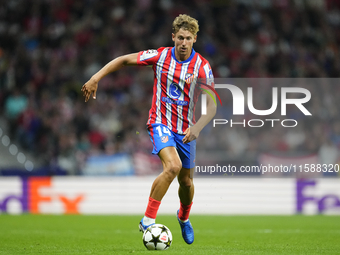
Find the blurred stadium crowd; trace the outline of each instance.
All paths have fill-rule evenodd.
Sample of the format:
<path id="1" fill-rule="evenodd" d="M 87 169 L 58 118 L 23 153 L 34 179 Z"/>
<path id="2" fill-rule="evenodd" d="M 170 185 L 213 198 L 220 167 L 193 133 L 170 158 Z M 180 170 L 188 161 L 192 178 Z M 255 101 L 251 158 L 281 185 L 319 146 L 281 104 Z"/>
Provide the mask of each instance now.
<path id="1" fill-rule="evenodd" d="M 131 67 L 105 77 L 100 83 L 97 99 L 85 103 L 80 90 L 82 85 L 107 62 L 120 55 L 163 46 L 172 46 L 171 35 L 171 23 L 179 13 L 186 13 L 198 19 L 200 27 L 195 50 L 208 59 L 217 78 L 239 77 L 245 78 L 268 77 L 278 78 L 284 77 L 334 78 L 340 75 L 340 1 L 334 0 L 236 0 L 232 1 L 206 0 L 179 1 L 175 0 L 122 0 L 102 1 L 88 0 L 84 1 L 70 0 L 12 0 L 2 2 L 0 8 L 0 113 L 7 121 L 11 138 L 17 141 L 24 149 L 32 151 L 48 165 L 52 162 L 61 166 L 71 174 L 78 174 L 88 155 L 143 152 L 150 153 L 152 148 L 145 126 L 151 102 L 153 74 L 149 68 Z M 335 154 L 340 146 L 340 113 L 337 104 L 340 100 L 339 88 L 330 86 L 310 88 L 321 97 L 313 101 L 317 114 L 313 123 L 307 123 L 297 132 L 287 134 L 288 138 L 275 135 L 275 131 L 261 134 L 234 129 L 225 139 L 230 155 L 241 156 L 248 152 L 285 151 L 320 152 L 323 147 L 326 155 Z M 211 135 L 212 129 L 205 128 L 206 143 L 215 146 L 219 141 Z M 218 116 L 225 116 L 219 111 Z"/>

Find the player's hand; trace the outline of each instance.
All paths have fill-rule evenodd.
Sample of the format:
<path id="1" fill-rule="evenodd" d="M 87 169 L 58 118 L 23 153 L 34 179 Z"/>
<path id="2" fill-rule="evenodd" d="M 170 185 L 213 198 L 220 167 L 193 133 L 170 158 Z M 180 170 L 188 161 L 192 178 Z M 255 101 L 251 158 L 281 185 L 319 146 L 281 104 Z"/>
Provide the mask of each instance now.
<path id="1" fill-rule="evenodd" d="M 195 126 L 192 126 L 192 127 L 185 130 L 184 135 L 185 135 L 183 139 L 182 140 L 184 144 L 188 143 L 196 139 L 199 135 L 199 131 L 197 130 L 196 130 Z"/>
<path id="2" fill-rule="evenodd" d="M 96 99 L 96 93 L 98 86 L 98 82 L 91 78 L 90 80 L 83 85 L 81 90 L 83 93 L 84 98 L 85 96 L 85 102 L 87 102 L 92 94 L 93 99 Z"/>

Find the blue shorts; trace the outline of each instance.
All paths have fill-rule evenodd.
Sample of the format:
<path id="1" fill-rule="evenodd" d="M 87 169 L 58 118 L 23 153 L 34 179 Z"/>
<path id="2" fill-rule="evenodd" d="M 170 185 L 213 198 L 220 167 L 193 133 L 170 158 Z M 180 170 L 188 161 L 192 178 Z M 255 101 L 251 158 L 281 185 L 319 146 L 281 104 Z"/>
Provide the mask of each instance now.
<path id="1" fill-rule="evenodd" d="M 196 140 L 190 142 L 185 145 L 182 140 L 185 135 L 181 135 L 176 133 L 172 131 L 166 126 L 162 124 L 152 124 L 148 128 L 148 132 L 151 140 L 153 144 L 153 149 L 152 154 L 158 154 L 163 148 L 167 147 L 172 146 L 176 148 L 180 158 L 182 162 L 182 167 L 187 168 L 191 168 L 195 167 L 196 147 Z"/>

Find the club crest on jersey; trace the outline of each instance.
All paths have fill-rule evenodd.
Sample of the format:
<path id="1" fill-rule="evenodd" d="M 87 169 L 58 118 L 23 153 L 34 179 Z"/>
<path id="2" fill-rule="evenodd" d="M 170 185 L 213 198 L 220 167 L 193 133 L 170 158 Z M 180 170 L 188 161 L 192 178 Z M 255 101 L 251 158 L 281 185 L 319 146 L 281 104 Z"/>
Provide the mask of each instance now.
<path id="1" fill-rule="evenodd" d="M 165 143 L 169 141 L 169 140 L 168 136 L 162 136 L 161 139 L 162 143 Z"/>
<path id="2" fill-rule="evenodd" d="M 185 76 L 185 81 L 187 84 L 191 84 L 194 79 L 194 75 L 190 73 L 187 73 Z"/>

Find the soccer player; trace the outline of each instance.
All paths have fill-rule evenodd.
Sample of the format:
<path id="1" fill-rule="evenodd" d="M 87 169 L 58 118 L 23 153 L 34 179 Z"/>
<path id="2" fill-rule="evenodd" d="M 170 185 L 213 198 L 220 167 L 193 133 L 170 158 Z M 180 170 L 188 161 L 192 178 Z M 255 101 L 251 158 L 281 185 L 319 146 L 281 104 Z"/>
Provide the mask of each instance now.
<path id="1" fill-rule="evenodd" d="M 213 97 L 207 96 L 207 114 L 202 116 L 195 123 L 194 111 L 196 102 L 198 98 L 198 94 L 195 88 L 198 78 L 211 80 L 213 77 L 211 68 L 207 60 L 205 59 L 193 49 L 193 45 L 196 41 L 199 28 L 197 20 L 185 14 L 177 16 L 173 22 L 172 38 L 175 47 L 163 47 L 156 50 L 148 50 L 121 56 L 111 61 L 95 74 L 91 78 L 88 82 L 83 85 L 82 90 L 86 103 L 92 95 L 95 100 L 98 83 L 104 76 L 125 66 L 141 65 L 152 66 L 154 73 L 154 79 L 152 105 L 149 114 L 149 118 L 147 122 L 147 127 L 153 146 L 152 154 L 157 154 L 161 160 L 163 167 L 163 171 L 153 182 L 145 215 L 139 224 L 140 231 L 144 231 L 150 226 L 154 224 L 161 201 L 172 181 L 177 176 L 179 184 L 178 194 L 180 201 L 180 205 L 177 216 L 185 242 L 191 244 L 194 240 L 194 232 L 189 219 L 189 215 L 194 194 L 194 188 L 192 176 L 194 168 L 196 152 L 196 139 L 203 128 L 214 117 L 216 110 Z"/>

